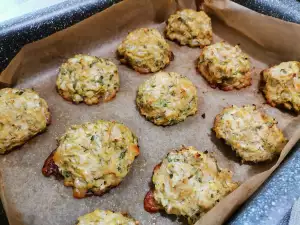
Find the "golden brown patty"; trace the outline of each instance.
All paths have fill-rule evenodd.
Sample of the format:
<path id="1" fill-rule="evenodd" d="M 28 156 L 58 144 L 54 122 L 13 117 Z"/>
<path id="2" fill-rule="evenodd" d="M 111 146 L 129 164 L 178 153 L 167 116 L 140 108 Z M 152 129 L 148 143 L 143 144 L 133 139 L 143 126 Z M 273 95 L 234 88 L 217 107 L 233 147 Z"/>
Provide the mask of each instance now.
<path id="1" fill-rule="evenodd" d="M 194 10 L 190 9 L 183 9 L 185 10 L 177 11 L 175 14 L 171 15 L 167 21 L 166 31 L 165 34 L 168 39 L 178 41 L 182 45 L 188 45 L 192 47 L 196 47 L 198 46 L 203 47 L 211 44 L 212 40 L 212 31 L 211 20 L 203 10 L 198 12 Z"/>
<path id="2" fill-rule="evenodd" d="M 198 151 L 198 150 L 191 146 L 189 147 L 183 147 L 176 151 L 172 151 L 165 157 L 161 163 L 154 168 L 152 180 L 155 189 L 149 191 L 144 200 L 144 207 L 149 212 L 156 212 L 160 209 L 164 209 L 169 214 L 173 214 L 187 217 L 191 225 L 202 215 L 211 209 L 218 201 L 237 188 L 238 184 L 232 181 L 232 173 L 228 170 L 219 168 L 215 159 L 212 155 Z"/>
<path id="3" fill-rule="evenodd" d="M 30 89 L 24 89 L 6 88 L 0 90 L 0 154 L 3 154 L 13 149 L 14 148 L 23 144 L 31 138 L 41 132 L 45 130 L 50 123 L 50 114 L 47 103 L 44 99 L 40 98 L 38 94 L 34 91 Z"/>
<path id="4" fill-rule="evenodd" d="M 46 176 L 61 174 L 64 178 L 64 182 L 65 186 L 73 186 L 73 196 L 77 198 L 82 198 L 89 195 L 101 195 L 113 187 L 118 186 L 127 174 L 135 158 L 139 154 L 139 150 L 136 136 L 126 126 L 120 123 L 100 120 L 94 123 L 85 123 L 81 125 L 73 125 L 59 140 L 59 145 L 55 152 L 51 154 L 44 164 L 43 173 Z"/>
<path id="5" fill-rule="evenodd" d="M 277 127 L 277 123 L 275 119 L 258 111 L 254 105 L 247 105 L 242 107 L 232 106 L 223 109 L 221 113 L 216 116 L 213 130 L 216 132 L 217 138 L 221 138 L 225 140 L 227 144 L 231 146 L 232 148 L 244 161 L 259 162 L 273 159 L 275 156 L 279 155 L 286 143 L 286 140 L 281 130 Z"/>
<path id="6" fill-rule="evenodd" d="M 282 106 L 287 109 L 292 110 L 298 113 L 300 112 L 300 62 L 294 61 L 284 62 L 263 71 L 262 72 L 262 77 L 264 85 L 263 89 L 263 93 L 264 93 L 268 103 L 272 106 L 280 107 Z"/>
<path id="7" fill-rule="evenodd" d="M 193 115 L 197 112 L 197 90 L 193 83 L 186 77 L 174 72 L 158 72 L 149 79 L 139 86 L 138 93 L 137 92 L 136 102 L 141 114 L 145 116 L 150 121 L 157 125 L 163 125 L 163 126 L 175 124 L 186 119 L 188 116 Z"/>
<path id="8" fill-rule="evenodd" d="M 100 99 L 103 99 L 104 101 L 108 101 L 115 97 L 116 94 L 119 89 L 120 84 L 118 72 L 116 65 L 112 62 L 106 59 L 93 56 L 85 55 L 76 55 L 72 58 L 68 59 L 66 63 L 62 64 L 60 68 L 56 83 L 59 94 L 65 99 L 69 101 L 73 101 L 75 103 L 79 103 L 83 101 L 87 104 L 90 105 L 99 103 Z"/>
<path id="9" fill-rule="evenodd" d="M 168 65 L 173 58 L 173 54 L 170 49 L 170 47 L 158 30 L 149 28 L 141 28 L 133 31 L 128 34 L 128 35 L 118 47 L 118 54 L 122 63 L 130 65 L 133 69 L 141 73 L 145 73 L 156 72 L 162 69 Z"/>
<path id="10" fill-rule="evenodd" d="M 238 45 L 234 47 L 225 42 L 221 42 L 205 47 L 202 52 L 199 58 L 197 66 L 201 74 L 213 88 L 219 87 L 221 89 L 225 91 L 229 91 L 235 89 L 240 89 L 247 86 L 251 85 L 251 73 L 250 71 L 251 67 L 249 59 L 247 55 L 240 49 Z"/>
<path id="11" fill-rule="evenodd" d="M 91 213 L 89 213 L 79 217 L 77 225 L 137 225 L 140 223 L 139 222 L 130 217 L 125 214 L 113 212 L 108 210 L 101 210 L 97 209 Z"/>

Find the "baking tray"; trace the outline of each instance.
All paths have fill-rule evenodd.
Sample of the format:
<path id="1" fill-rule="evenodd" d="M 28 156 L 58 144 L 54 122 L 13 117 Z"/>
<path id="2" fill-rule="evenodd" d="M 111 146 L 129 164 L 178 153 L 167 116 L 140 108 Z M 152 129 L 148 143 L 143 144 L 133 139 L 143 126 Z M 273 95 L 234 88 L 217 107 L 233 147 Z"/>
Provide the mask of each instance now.
<path id="1" fill-rule="evenodd" d="M 248 205 L 251 205 L 251 202 L 254 201 L 255 201 L 255 197 L 259 195 L 260 194 L 256 195 L 250 203 L 245 206 L 244 209 L 240 211 L 240 214 L 246 213 L 244 212 L 249 210 L 247 210 Z M 67 21 L 68 21 L 68 18 L 64 18 L 64 22 L 62 27 L 58 27 L 58 29 L 54 29 L 54 30 L 58 30 L 63 28 L 69 25 Z M 295 156 L 294 154 L 291 154 L 288 159 L 287 161 L 292 162 Z M 33 40 L 36 40 L 40 38 L 49 34 L 50 33 L 44 32 L 42 35 Z M 286 163 L 284 164 L 283 164 L 279 170 L 281 171 L 282 170 L 286 167 Z M 109 2 L 110 4 L 114 1 L 93 1 L 96 2 Z M 245 1 L 244 3 L 248 6 L 249 5 L 249 1 Z M 232 221 L 234 221 L 237 219 L 239 219 L 242 217 L 236 217 L 236 219 L 234 218 Z M 49 24 L 56 24 L 56 20 L 52 20 L 55 22 Z M 291 179 L 286 179 L 287 182 L 292 181 Z M 23 44 L 19 41 L 19 47 Z M 280 17 L 280 14 L 276 14 L 275 16 Z M 13 32 L 11 34 L 12 36 L 14 29 L 13 29 L 9 31 Z M 74 22 L 74 21 L 70 21 L 70 25 Z M 33 41 L 29 39 L 28 39 L 27 40 L 28 42 Z M 5 67 L 5 63 L 4 63 L 2 67 L 3 68 Z M 23 29 L 19 30 L 17 31 L 19 32 L 23 31 L 21 30 Z M 87 4 L 91 2 L 89 1 L 87 1 Z M 288 174 L 288 172 L 283 173 L 285 174 Z M 68 11 L 68 10 L 64 12 L 67 13 Z M 57 18 L 54 19 L 59 19 L 59 16 Z M 68 17 L 71 19 L 72 20 L 72 17 Z M 7 46 L 11 46 L 9 45 L 4 45 Z M 278 196 L 277 194 L 277 198 L 278 200 Z M 267 224 L 269 223 L 265 223 L 263 224 Z M 260 193 L 261 191 L 257 192 Z M 281 218 L 276 217 L 279 219 Z M 49 20 L 51 18 L 50 16 Z M 12 56 L 14 54 L 13 52 Z M 282 173 L 278 173 L 281 174 L 283 174 Z M 274 176 L 275 178 L 276 178 L 276 176 Z M 260 189 L 263 190 L 263 188 Z M 245 217 L 242 218 L 245 219 Z M 241 222 L 241 220 L 238 221 Z M 35 24 L 36 25 L 39 23 Z M 285 206 L 287 205 L 286 203 Z M 74 9 L 73 7 L 72 9 Z M 268 12 L 270 12 L 269 10 Z M 44 13 L 43 11 L 42 13 Z M 296 16 L 295 18 L 297 18 Z M 8 34 L 7 32 L 6 34 Z M 6 37 L 8 37 L 7 35 Z M 277 175 L 277 179 L 278 177 Z M 259 207 L 258 205 L 257 207 Z M 268 208 L 270 208 L 269 206 Z M 237 224 L 239 224 L 238 222 Z M 263 1 L 262 2 L 263 4 Z M 276 8 L 275 9 L 276 11 Z M 59 15 L 59 12 L 58 14 Z M 21 36 L 22 38 L 22 35 Z M 280 204 L 280 201 L 279 202 Z M 291 204 L 291 201 L 290 202 Z"/>
<path id="2" fill-rule="evenodd" d="M 0 21 L 0 72 L 4 70 L 8 64 L 24 45 L 41 39 L 77 23 L 89 17 L 94 14 L 103 10 L 121 1 L 122 0 L 68 0 L 44 9 L 36 10 L 34 5 L 32 5 L 32 10 L 33 12 L 20 17 L 17 15 L 12 19 L 5 21 Z M 22 1 L 15 1 L 20 3 L 21 5 Z M 11 0 L 2 0 L 6 2 Z"/>
<path id="3" fill-rule="evenodd" d="M 107 8 L 108 7 L 121 1 L 122 0 L 66 0 L 68 1 L 37 11 L 34 10 L 35 6 L 33 4 L 32 7 L 34 12 L 20 17 L 15 14 L 15 18 L 4 22 L 0 21 L 0 72 L 5 69 L 5 68 L 11 60 L 25 44 L 39 40 L 50 35 L 51 34 L 66 28 L 90 16 Z M 235 2 L 260 13 L 271 16 L 291 22 L 300 23 L 300 2 L 297 0 L 275 0 L 271 1 L 267 0 L 232 0 Z M 17 1 L 16 4 L 19 4 L 23 1 Z M 2 0 L 6 2 L 11 0 Z"/>
<path id="4" fill-rule="evenodd" d="M 276 170 L 271 178 L 266 182 L 261 187 L 244 205 L 230 220 L 227 224 L 234 225 L 280 225 L 288 225 L 292 205 L 300 196 L 300 150 L 300 143 L 298 142 L 280 167 Z"/>

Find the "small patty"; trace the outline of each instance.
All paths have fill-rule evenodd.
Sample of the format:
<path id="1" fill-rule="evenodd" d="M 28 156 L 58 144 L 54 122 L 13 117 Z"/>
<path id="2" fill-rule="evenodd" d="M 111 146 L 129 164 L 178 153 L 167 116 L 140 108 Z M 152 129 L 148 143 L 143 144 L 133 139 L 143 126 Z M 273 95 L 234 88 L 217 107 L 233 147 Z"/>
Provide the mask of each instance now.
<path id="1" fill-rule="evenodd" d="M 211 44 L 212 40 L 212 29 L 211 20 L 209 16 L 203 11 L 198 12 L 194 10 L 190 9 L 185 9 L 177 12 L 175 14 L 171 15 L 167 21 L 167 24 L 165 34 L 168 39 L 177 41 L 181 45 L 188 45 L 191 47 L 196 47 L 198 46 L 203 47 Z"/>
<path id="2" fill-rule="evenodd" d="M 74 57 L 67 60 L 67 62 L 62 64 L 59 70 L 59 73 L 56 82 L 57 89 L 60 95 L 65 99 L 72 102 L 77 103 L 84 102 L 89 105 L 95 104 L 99 103 L 100 99 L 103 99 L 103 101 L 108 101 L 115 97 L 120 85 L 118 70 L 115 64 L 107 59 L 86 55 L 75 55 Z"/>
<path id="3" fill-rule="evenodd" d="M 221 138 L 225 140 L 226 144 L 230 145 L 237 155 L 241 157 L 243 161 L 255 162 L 259 162 L 273 159 L 276 156 L 280 154 L 287 141 L 282 132 L 277 126 L 277 121 L 272 117 L 258 111 L 254 105 L 247 105 L 242 107 L 238 107 L 234 105 L 223 109 L 221 113 L 216 116 L 213 129 L 216 133 L 217 138 Z"/>
<path id="4" fill-rule="evenodd" d="M 83 198 L 90 195 L 101 195 L 111 188 L 120 184 L 129 171 L 132 164 L 135 158 L 139 153 L 138 142 L 136 137 L 126 126 L 120 123 L 100 120 L 94 123 L 85 123 L 81 125 L 73 125 L 67 131 L 59 140 L 59 146 L 48 158 L 45 162 L 43 169 L 43 175 L 48 176 L 52 175 L 64 177 L 64 186 L 73 186 L 73 196 L 77 198 Z"/>
<path id="5" fill-rule="evenodd" d="M 139 86 L 137 95 L 136 102 L 141 114 L 145 116 L 150 121 L 157 125 L 164 125 L 162 126 L 172 125 L 185 120 L 188 116 L 193 115 L 197 112 L 197 103 L 198 99 L 197 94 L 197 90 L 194 84 L 186 77 L 174 72 L 158 72 L 149 79 Z"/>
<path id="6" fill-rule="evenodd" d="M 151 212 L 156 212 L 161 209 L 165 210 L 169 214 L 173 214 L 186 217 L 191 225 L 195 223 L 202 215 L 208 211 L 218 202 L 228 194 L 238 187 L 238 184 L 232 181 L 232 173 L 228 170 L 219 168 L 215 159 L 212 155 L 206 152 L 201 152 L 191 146 L 189 147 L 182 147 L 181 149 L 169 152 L 162 162 L 155 167 L 152 178 L 154 188 L 148 192 L 144 200 L 144 206 L 146 211 Z"/>
<path id="7" fill-rule="evenodd" d="M 225 91 L 229 91 L 235 89 L 240 89 L 251 85 L 251 67 L 249 57 L 244 53 L 242 51 L 238 45 L 234 46 L 234 47 L 225 42 L 221 42 L 205 47 L 201 53 L 197 65 L 197 67 L 202 76 L 205 78 L 212 88 L 218 87 Z"/>
<path id="8" fill-rule="evenodd" d="M 92 212 L 79 217 L 77 225 L 102 225 L 100 224 L 107 225 L 137 225 L 140 223 L 137 221 L 125 214 L 114 212 L 107 210 L 102 210 L 96 209 L 96 210 Z"/>
<path id="9" fill-rule="evenodd" d="M 128 35 L 118 47 L 117 51 L 119 56 L 122 63 L 130 65 L 133 69 L 141 73 L 145 73 L 156 72 L 166 67 L 170 62 L 173 58 L 173 53 L 172 53 L 169 45 L 159 32 L 158 30 L 150 28 L 141 28 L 133 31 L 128 34 Z"/>
<path id="10" fill-rule="evenodd" d="M 50 123 L 50 113 L 48 107 L 48 105 L 44 99 L 40 98 L 38 94 L 31 89 L 26 89 L 6 88 L 0 90 L 0 154 L 3 154 L 9 151 L 18 146 L 22 145 L 30 139 L 39 133 L 43 132 Z"/>
<path id="11" fill-rule="evenodd" d="M 294 61 L 284 62 L 263 71 L 262 70 L 263 88 L 263 92 L 265 96 L 267 101 L 271 106 L 276 107 L 283 107 L 289 110 L 293 110 L 297 113 L 300 113 L 300 62 Z"/>

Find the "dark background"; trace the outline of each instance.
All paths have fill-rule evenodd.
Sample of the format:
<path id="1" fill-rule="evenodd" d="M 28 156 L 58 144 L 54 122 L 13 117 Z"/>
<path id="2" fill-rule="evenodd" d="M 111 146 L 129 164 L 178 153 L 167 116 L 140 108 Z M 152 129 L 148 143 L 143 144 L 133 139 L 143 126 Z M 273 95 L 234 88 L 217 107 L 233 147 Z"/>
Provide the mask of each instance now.
<path id="1" fill-rule="evenodd" d="M 22 0 L 1 0 L 0 5 L 0 72 L 5 69 L 9 62 L 25 44 L 38 40 L 74 24 L 120 1 L 121 0 Z M 240 210 L 231 220 L 229 224 L 242 225 L 247 221 L 249 225 L 268 224 L 287 224 L 291 207 L 295 198 L 300 197 L 300 190 L 299 188 L 300 178 L 289 177 L 290 172 L 296 170 L 295 164 L 300 160 L 300 153 L 294 149 L 274 175 Z M 258 12 L 292 22 L 300 23 L 300 1 L 296 0 L 232 0 L 238 3 Z M 251 213 L 251 209 L 259 209 L 260 207 L 271 208 L 280 208 L 282 212 L 277 214 L 277 222 L 264 220 L 266 216 L 265 212 L 256 213 L 255 219 Z M 282 205 L 270 206 L 261 203 L 261 199 L 268 198 L 272 203 L 272 198 L 278 198 L 284 195 L 285 199 L 281 201 Z M 278 180 L 287 177 L 289 192 L 284 194 Z M 8 225 L 3 208 L 0 201 L 0 225 Z M 273 192 L 269 192 L 272 188 Z"/>

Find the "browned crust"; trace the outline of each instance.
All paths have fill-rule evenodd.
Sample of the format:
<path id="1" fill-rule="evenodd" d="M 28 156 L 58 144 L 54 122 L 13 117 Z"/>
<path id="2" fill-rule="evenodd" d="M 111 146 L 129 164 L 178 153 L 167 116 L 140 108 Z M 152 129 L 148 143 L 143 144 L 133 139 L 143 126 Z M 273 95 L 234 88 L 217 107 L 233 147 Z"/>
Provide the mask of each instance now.
<path id="1" fill-rule="evenodd" d="M 152 213 L 156 213 L 163 209 L 156 201 L 154 197 L 154 185 L 151 178 L 151 184 L 152 188 L 150 188 L 150 189 L 145 196 L 144 201 L 144 208 L 147 212 Z M 162 164 L 162 162 L 161 162 L 154 167 L 152 176 L 153 178 L 154 173 L 158 170 L 159 170 Z M 174 151 L 179 152 L 185 150 L 185 149 L 184 145 L 181 149 Z M 200 154 L 198 152 L 195 156 L 195 158 L 199 158 L 200 156 Z M 206 151 L 205 154 L 207 153 Z"/>
<path id="2" fill-rule="evenodd" d="M 124 55 L 119 55 L 121 54 L 117 53 L 120 61 L 121 63 L 133 68 L 135 71 L 141 74 L 145 74 L 152 73 L 150 69 L 151 68 L 138 67 L 130 64 L 129 62 Z M 173 61 L 175 56 L 174 55 L 172 51 L 169 51 L 168 55 L 169 59 L 169 61 L 164 67 L 160 69 L 161 70 L 165 68 L 169 65 L 171 61 Z M 156 72 L 160 71 L 159 70 L 157 71 Z"/>
<path id="3" fill-rule="evenodd" d="M 268 69 L 264 69 L 266 70 L 262 70 L 259 74 L 260 75 L 259 86 L 259 91 L 262 92 L 263 92 L 263 90 L 266 84 L 266 82 L 263 76 L 264 72 Z"/>
<path id="4" fill-rule="evenodd" d="M 287 111 L 285 112 L 290 112 L 290 113 L 295 115 L 296 116 L 300 114 L 300 111 L 296 110 L 293 105 L 294 104 L 288 103 L 290 102 L 280 103 L 281 104 L 276 103 L 270 99 L 270 98 L 264 91 L 263 94 L 266 100 L 267 104 L 271 106 L 271 107 L 275 107 L 284 111 L 285 110 Z"/>
<path id="5" fill-rule="evenodd" d="M 174 38 L 173 39 L 169 37 L 166 33 L 168 32 L 165 29 L 164 33 L 164 37 L 169 40 L 174 42 L 180 46 L 187 46 L 193 48 L 202 48 L 200 49 L 207 47 L 205 46 L 209 46 L 210 44 L 204 45 L 201 44 L 197 45 L 192 45 L 188 43 L 189 44 L 182 44 L 178 39 Z M 210 41 L 212 44 L 213 38 L 213 36 L 212 38 L 211 36 Z M 167 24 L 167 21 L 166 22 Z"/>
<path id="6" fill-rule="evenodd" d="M 73 184 L 64 182 L 64 186 L 69 187 L 73 187 L 73 197 L 79 199 L 92 196 L 101 196 L 105 193 L 118 186 L 122 183 L 120 181 L 117 185 L 113 185 L 109 186 L 103 190 L 94 190 L 80 189 L 74 188 Z M 64 178 L 59 171 L 59 168 L 55 163 L 53 158 L 56 151 L 55 149 L 47 158 L 44 163 L 42 170 L 43 175 L 47 177 L 51 176 L 52 175 L 56 177 L 58 179 L 62 179 Z M 131 147 L 131 151 L 136 151 L 138 156 L 139 150 L 138 146 Z"/>
<path id="7" fill-rule="evenodd" d="M 115 98 L 116 94 L 119 89 L 117 89 L 113 92 L 112 93 L 109 97 L 105 99 L 101 96 L 99 96 L 98 101 L 91 103 L 85 100 L 87 99 L 85 97 L 82 102 L 78 102 L 78 103 L 72 100 L 71 96 L 69 94 L 65 94 L 68 93 L 60 90 L 61 89 L 56 88 L 59 95 L 65 100 L 71 102 L 76 105 L 77 105 L 83 102 L 87 105 L 90 106 L 95 105 L 100 103 L 100 100 L 103 100 L 103 102 L 108 102 Z"/>
<path id="8" fill-rule="evenodd" d="M 251 75 L 252 71 L 247 72 L 244 77 L 243 83 L 241 83 L 237 86 L 231 85 L 224 85 L 223 83 L 219 83 L 211 82 L 205 78 L 210 76 L 210 74 L 208 70 L 208 66 L 203 66 L 201 63 L 200 66 L 197 62 L 197 70 L 210 86 L 210 87 L 214 89 L 218 87 L 221 90 L 226 91 L 239 90 L 243 88 L 245 88 L 252 85 L 252 79 Z M 200 56 L 203 55 L 203 50 L 200 55 Z"/>
<path id="9" fill-rule="evenodd" d="M 138 145 L 131 145 L 129 148 L 129 150 L 136 153 L 136 158 L 138 156 L 140 152 L 139 147 Z"/>
<path id="10" fill-rule="evenodd" d="M 146 195 L 144 199 L 144 208 L 147 212 L 151 213 L 155 213 L 159 212 L 160 208 L 160 207 L 157 203 L 154 198 L 154 195 L 153 190 L 149 190 Z"/>
<path id="11" fill-rule="evenodd" d="M 103 102 L 108 102 L 115 98 L 116 95 L 119 90 L 119 88 L 117 89 L 113 92 L 112 91 L 111 96 L 110 94 L 107 98 L 103 99 Z"/>
<path id="12" fill-rule="evenodd" d="M 266 93 L 265 88 L 266 84 L 266 80 L 264 78 L 264 73 L 269 71 L 271 69 L 269 68 L 266 69 L 261 71 L 260 74 L 261 79 L 260 82 L 260 89 L 263 94 L 264 98 L 265 96 L 266 101 L 270 106 L 275 107 L 278 105 L 270 99 L 268 94 Z"/>
<path id="13" fill-rule="evenodd" d="M 85 189 L 79 189 L 73 188 L 73 197 L 79 199 L 85 198 L 86 197 L 97 196 L 101 196 L 105 193 L 110 191 L 112 189 L 120 185 L 121 183 L 120 181 L 120 183 L 114 186 L 112 185 L 113 186 L 109 186 L 104 190 L 99 190 L 95 191 L 94 189 L 94 191 Z"/>
<path id="14" fill-rule="evenodd" d="M 214 120 L 213 126 L 213 130 L 215 131 L 217 138 L 220 138 L 217 133 L 216 130 L 216 126 L 217 128 L 218 123 L 220 123 L 221 119 L 221 114 L 223 111 L 224 110 L 228 108 L 231 108 L 232 106 L 228 107 L 227 107 L 223 109 L 221 113 L 217 114 L 217 115 Z"/>
<path id="15" fill-rule="evenodd" d="M 47 158 L 44 163 L 42 170 L 43 175 L 47 177 L 51 176 L 52 175 L 56 176 L 54 177 L 60 177 L 61 179 L 61 176 L 59 172 L 58 166 L 54 163 L 53 157 L 56 150 L 52 151 L 50 155 Z"/>
<path id="16" fill-rule="evenodd" d="M 154 173 L 159 169 L 160 169 L 160 168 L 162 164 L 162 162 L 161 162 L 155 166 L 153 170 L 153 174 Z"/>
<path id="17" fill-rule="evenodd" d="M 157 213 L 161 208 L 161 207 L 156 201 L 154 197 L 153 188 L 151 188 L 147 193 L 145 196 L 144 201 L 144 208 L 147 212 L 152 213 Z M 161 166 L 162 162 L 161 162 L 154 167 L 152 177 L 156 170 L 158 170 Z M 151 180 L 151 184 L 153 187 L 153 183 Z"/>
<path id="18" fill-rule="evenodd" d="M 44 166 L 43 164 L 42 172 L 44 176 L 48 177 L 52 175 L 56 177 L 58 179 L 63 179 L 63 177 L 59 171 L 59 168 L 55 163 L 53 159 L 53 157 L 55 153 L 56 150 L 55 150 L 51 152 L 51 153 L 45 161 Z M 119 185 L 121 182 L 118 185 L 114 186 L 110 186 L 103 190 L 94 191 L 85 189 L 79 189 L 73 188 L 73 197 L 79 199 L 92 196 L 94 195 L 96 196 L 100 196 L 107 192 L 111 189 Z M 73 185 L 69 183 L 64 183 L 65 186 L 69 187 L 73 187 Z"/>

